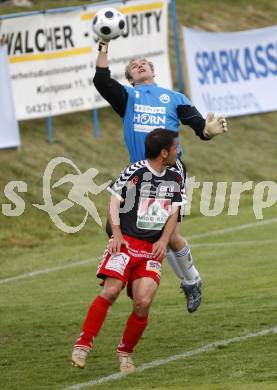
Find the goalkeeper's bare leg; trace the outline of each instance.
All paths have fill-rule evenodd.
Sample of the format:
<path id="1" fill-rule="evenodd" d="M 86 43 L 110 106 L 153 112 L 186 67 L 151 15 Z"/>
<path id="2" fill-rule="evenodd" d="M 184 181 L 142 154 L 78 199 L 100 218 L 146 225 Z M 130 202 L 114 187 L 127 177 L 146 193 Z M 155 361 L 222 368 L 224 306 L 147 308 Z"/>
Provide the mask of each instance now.
<path id="1" fill-rule="evenodd" d="M 181 288 L 185 294 L 187 301 L 187 310 L 191 313 L 197 310 L 200 305 L 201 301 L 201 279 L 199 273 L 194 264 L 191 253 L 190 248 L 186 240 L 181 236 L 180 231 L 180 223 L 178 223 L 176 228 L 170 239 L 169 246 L 170 250 L 167 254 L 167 258 L 170 265 L 177 276 L 181 281 Z"/>

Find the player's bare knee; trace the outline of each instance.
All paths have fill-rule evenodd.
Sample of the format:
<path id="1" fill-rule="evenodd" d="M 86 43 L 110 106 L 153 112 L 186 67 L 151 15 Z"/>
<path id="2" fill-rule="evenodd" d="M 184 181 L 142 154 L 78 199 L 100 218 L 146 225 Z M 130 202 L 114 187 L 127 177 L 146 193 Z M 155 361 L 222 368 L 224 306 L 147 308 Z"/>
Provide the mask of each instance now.
<path id="1" fill-rule="evenodd" d="M 178 251 L 182 249 L 183 247 L 188 245 L 187 241 L 183 238 L 179 232 L 174 232 L 176 233 L 173 233 L 169 241 L 169 248 L 174 251 Z"/>
<path id="2" fill-rule="evenodd" d="M 144 316 L 148 315 L 152 300 L 150 297 L 144 296 L 145 297 L 140 297 L 135 300 L 134 305 L 134 312 L 139 316 Z"/>
<path id="3" fill-rule="evenodd" d="M 118 296 L 119 296 L 121 289 L 121 287 L 117 285 L 110 285 L 106 287 L 104 285 L 104 287 L 101 293 L 102 298 L 103 297 L 111 303 L 114 303 Z"/>

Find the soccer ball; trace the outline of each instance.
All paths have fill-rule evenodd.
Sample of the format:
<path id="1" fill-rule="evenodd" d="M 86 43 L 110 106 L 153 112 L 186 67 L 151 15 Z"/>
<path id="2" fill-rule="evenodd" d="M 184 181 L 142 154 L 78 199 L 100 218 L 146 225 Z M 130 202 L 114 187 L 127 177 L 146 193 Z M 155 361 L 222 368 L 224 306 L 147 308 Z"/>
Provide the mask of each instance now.
<path id="1" fill-rule="evenodd" d="M 92 28 L 95 34 L 100 38 L 108 41 L 112 39 L 118 38 L 123 32 L 126 25 L 126 21 L 125 16 L 120 13 L 120 12 L 113 8 L 104 8 L 97 12 L 93 19 L 92 24 Z"/>

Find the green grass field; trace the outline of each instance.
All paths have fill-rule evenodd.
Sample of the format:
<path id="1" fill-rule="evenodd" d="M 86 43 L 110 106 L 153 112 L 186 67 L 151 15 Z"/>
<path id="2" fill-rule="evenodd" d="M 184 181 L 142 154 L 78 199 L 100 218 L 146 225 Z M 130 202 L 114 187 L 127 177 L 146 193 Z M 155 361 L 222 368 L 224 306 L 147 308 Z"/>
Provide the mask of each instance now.
<path id="1" fill-rule="evenodd" d="M 84 388 L 91 389 L 228 390 L 277 390 L 277 334 L 277 269 L 276 264 L 277 242 L 277 203 L 263 211 L 264 219 L 257 222 L 253 210 L 253 190 L 243 194 L 237 216 L 227 215 L 228 201 L 225 205 L 224 213 L 216 217 L 206 217 L 201 214 L 199 206 L 201 190 L 195 190 L 191 213 L 182 225 L 182 230 L 192 246 L 194 259 L 203 279 L 203 302 L 198 312 L 191 315 L 186 312 L 184 298 L 179 289 L 179 283 L 165 261 L 161 285 L 152 308 L 149 326 L 135 352 L 134 359 L 139 371 L 126 377 L 117 377 L 118 369 L 115 353 L 131 304 L 124 291 L 110 311 L 84 372 L 70 366 L 71 351 L 89 304 L 100 289 L 95 274 L 98 261 L 106 244 L 105 232 L 90 217 L 83 229 L 77 234 L 66 234 L 57 229 L 47 214 L 33 207 L 32 203 L 42 203 L 42 176 L 48 162 L 54 157 L 61 156 L 71 159 L 83 172 L 90 167 L 96 167 L 100 172 L 96 182 L 100 184 L 116 176 L 128 161 L 121 130 L 121 120 L 108 108 L 99 111 L 101 130 L 100 138 L 96 140 L 92 128 L 91 113 L 87 112 L 53 118 L 53 144 L 47 144 L 46 120 L 25 121 L 20 123 L 22 147 L 17 150 L 0 150 L 0 206 L 8 201 L 4 194 L 5 185 L 12 180 L 22 180 L 28 184 L 27 193 L 22 193 L 26 208 L 20 217 L 6 217 L 0 211 L 0 390 L 67 389 L 76 384 L 100 382 L 86 386 L 75 386 L 74 390 Z M 228 198 L 232 181 L 248 182 L 277 181 L 277 139 L 276 135 L 277 112 L 228 119 L 229 133 L 208 143 L 200 142 L 188 128 L 182 127 L 182 142 L 189 173 L 200 181 L 228 181 Z M 176 0 L 179 25 L 201 28 L 211 31 L 232 31 L 262 27 L 277 24 L 277 2 L 270 0 L 244 0 L 210 1 Z M 35 9 L 89 3 L 84 1 L 33 1 Z M 103 193 L 93 199 L 104 223 L 109 195 Z M 81 222 L 84 213 L 76 205 L 65 216 L 66 222 L 73 225 Z M 69 186 L 64 186 L 54 194 L 55 201 L 67 197 Z M 0 14 L 24 10 L 1 4 Z M 174 82 L 176 83 L 172 37 L 170 32 L 170 48 Z M 57 175 L 64 175 L 69 168 L 64 167 Z"/>
<path id="2" fill-rule="evenodd" d="M 135 353 L 134 359 L 138 367 L 160 359 L 167 359 L 212 343 L 257 332 L 277 326 L 276 309 L 277 289 L 276 285 L 277 211 L 258 223 L 253 217 L 251 208 L 245 208 L 242 214 L 229 223 L 230 216 L 212 217 L 196 217 L 186 225 L 192 237 L 190 241 L 193 248 L 193 253 L 204 282 L 203 302 L 198 312 L 190 316 L 185 310 L 183 297 L 178 288 L 178 282 L 165 261 L 162 282 L 152 309 L 149 325 Z M 1 326 L 0 389 L 64 389 L 73 384 L 84 383 L 108 376 L 118 371 L 115 352 L 126 319 L 131 309 L 131 302 L 126 296 L 124 291 L 111 310 L 99 335 L 84 372 L 70 367 L 70 354 L 74 340 L 78 333 L 89 303 L 100 290 L 95 275 L 97 261 L 95 257 L 101 253 L 99 247 L 95 251 L 92 244 L 91 250 L 66 247 L 46 248 L 41 251 L 29 251 L 30 260 L 33 264 L 40 263 L 39 269 L 44 270 L 48 268 L 49 272 L 31 277 L 27 275 L 21 280 L 2 281 L 0 288 Z M 277 381 L 276 366 L 276 345 L 277 333 L 237 341 L 227 346 L 220 345 L 209 351 L 201 351 L 197 354 L 138 372 L 123 378 L 85 388 L 106 389 L 130 388 L 141 389 L 235 389 L 275 389 Z M 16 256 L 11 267 L 21 269 L 21 261 L 26 262 L 25 256 Z M 80 260 L 87 259 L 90 253 L 91 261 L 84 265 L 73 264 Z M 62 269 L 50 271 L 55 266 L 66 266 Z M 200 235 L 210 231 L 210 237 L 204 238 Z M 100 244 L 104 245 L 105 239 L 104 235 Z M 227 226 L 233 230 L 224 232 Z M 244 224 L 252 224 L 244 229 Z"/>

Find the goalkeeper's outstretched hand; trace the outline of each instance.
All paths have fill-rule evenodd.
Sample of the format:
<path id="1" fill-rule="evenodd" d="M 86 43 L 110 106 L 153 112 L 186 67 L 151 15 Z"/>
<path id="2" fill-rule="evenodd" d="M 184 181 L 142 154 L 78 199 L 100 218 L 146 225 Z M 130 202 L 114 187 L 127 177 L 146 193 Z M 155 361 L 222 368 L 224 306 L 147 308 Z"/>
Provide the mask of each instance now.
<path id="1" fill-rule="evenodd" d="M 225 117 L 221 116 L 219 117 L 215 117 L 213 113 L 209 112 L 207 115 L 206 120 L 206 124 L 203 132 L 206 137 L 208 138 L 212 138 L 217 135 L 221 134 L 227 131 L 228 130 L 227 125 L 227 123 Z"/>
<path id="2" fill-rule="evenodd" d="M 108 51 L 109 40 L 105 39 L 102 39 L 100 36 L 99 39 L 98 51 L 103 53 L 107 53 Z"/>

